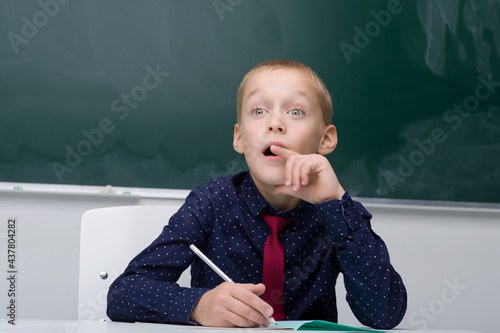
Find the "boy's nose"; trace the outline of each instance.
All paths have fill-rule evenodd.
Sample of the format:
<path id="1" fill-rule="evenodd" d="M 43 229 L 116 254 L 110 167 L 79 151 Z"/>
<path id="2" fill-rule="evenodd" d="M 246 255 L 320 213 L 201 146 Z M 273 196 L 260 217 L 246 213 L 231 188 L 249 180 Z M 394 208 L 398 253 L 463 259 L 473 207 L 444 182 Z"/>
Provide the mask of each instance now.
<path id="1" fill-rule="evenodd" d="M 270 126 L 268 127 L 268 131 L 273 132 L 275 131 L 280 133 L 284 133 L 284 126 L 274 125 L 276 126 Z"/>
<path id="2" fill-rule="evenodd" d="M 285 133 L 286 131 L 286 127 L 283 121 L 277 117 L 273 117 L 270 121 L 268 125 L 268 131 L 270 132 Z"/>

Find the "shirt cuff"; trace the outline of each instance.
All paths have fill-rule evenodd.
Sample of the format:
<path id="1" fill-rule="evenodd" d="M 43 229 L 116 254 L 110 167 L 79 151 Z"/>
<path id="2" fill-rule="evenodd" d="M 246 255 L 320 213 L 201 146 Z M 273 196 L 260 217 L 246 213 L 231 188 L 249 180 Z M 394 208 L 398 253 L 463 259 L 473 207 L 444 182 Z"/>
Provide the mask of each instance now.
<path id="1" fill-rule="evenodd" d="M 347 223 L 347 226 L 351 232 L 356 232 L 361 228 L 365 227 L 370 221 L 373 216 L 364 208 L 362 204 L 353 200 L 352 199 L 347 191 L 346 191 L 340 200 L 336 199 L 330 200 L 316 205 L 319 211 L 327 220 L 338 220 L 338 217 L 343 216 L 343 222 Z M 337 222 L 339 221 L 332 221 Z"/>
<path id="2" fill-rule="evenodd" d="M 190 320 L 190 316 L 193 309 L 199 300 L 206 292 L 210 290 L 209 288 L 185 288 L 179 295 L 172 300 L 169 306 L 169 310 L 167 311 L 168 321 L 171 323 L 181 324 L 200 325 L 195 322 Z"/>

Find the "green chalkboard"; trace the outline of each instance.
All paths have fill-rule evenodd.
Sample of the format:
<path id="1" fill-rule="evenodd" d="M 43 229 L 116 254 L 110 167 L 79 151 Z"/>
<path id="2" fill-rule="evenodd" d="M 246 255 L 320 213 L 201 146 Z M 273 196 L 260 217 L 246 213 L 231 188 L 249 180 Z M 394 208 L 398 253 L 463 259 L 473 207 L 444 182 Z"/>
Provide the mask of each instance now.
<path id="1" fill-rule="evenodd" d="M 245 160 L 232 149 L 233 126 L 236 120 L 236 92 L 243 75 L 258 62 L 275 58 L 291 58 L 308 64 L 323 78 L 334 99 L 334 121 L 339 133 L 339 146 L 329 157 L 343 185 L 352 195 L 366 197 L 485 202 L 500 203 L 500 3 L 488 1 L 381 1 L 222 0 L 158 1 L 45 0 L 35 1 L 2 0 L 0 6 L 0 181 L 59 184 L 104 185 L 162 188 L 191 188 L 213 177 L 246 170 Z"/>

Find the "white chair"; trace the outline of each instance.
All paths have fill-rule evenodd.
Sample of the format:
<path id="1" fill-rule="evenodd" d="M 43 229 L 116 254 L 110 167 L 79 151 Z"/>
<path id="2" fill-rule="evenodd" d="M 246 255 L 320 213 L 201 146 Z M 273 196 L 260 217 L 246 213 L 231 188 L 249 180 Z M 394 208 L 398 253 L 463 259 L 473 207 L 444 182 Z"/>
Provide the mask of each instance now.
<path id="1" fill-rule="evenodd" d="M 164 226 L 168 224 L 169 217 L 178 210 L 179 206 L 159 205 L 147 205 L 143 206 L 125 206 L 93 209 L 85 212 L 82 217 L 81 224 L 80 249 L 79 286 L 78 320 L 109 320 L 106 315 L 107 293 L 110 284 L 121 274 L 132 259 L 158 237 Z M 178 282 L 181 286 L 189 286 L 190 282 L 189 270 L 185 270 Z"/>

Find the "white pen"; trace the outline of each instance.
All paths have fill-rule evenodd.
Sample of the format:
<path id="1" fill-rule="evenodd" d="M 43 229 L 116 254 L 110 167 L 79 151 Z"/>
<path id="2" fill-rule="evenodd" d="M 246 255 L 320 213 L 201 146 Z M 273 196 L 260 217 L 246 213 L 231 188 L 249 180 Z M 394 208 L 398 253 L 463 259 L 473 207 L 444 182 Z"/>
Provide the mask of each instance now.
<path id="1" fill-rule="evenodd" d="M 199 257 L 210 267 L 221 277 L 224 281 L 234 283 L 234 281 L 230 278 L 221 270 L 207 257 L 193 244 L 190 244 L 190 249 Z M 277 325 L 277 323 L 274 319 L 273 317 L 268 317 L 264 315 L 269 321 L 276 325 Z"/>

